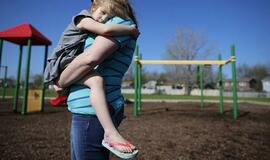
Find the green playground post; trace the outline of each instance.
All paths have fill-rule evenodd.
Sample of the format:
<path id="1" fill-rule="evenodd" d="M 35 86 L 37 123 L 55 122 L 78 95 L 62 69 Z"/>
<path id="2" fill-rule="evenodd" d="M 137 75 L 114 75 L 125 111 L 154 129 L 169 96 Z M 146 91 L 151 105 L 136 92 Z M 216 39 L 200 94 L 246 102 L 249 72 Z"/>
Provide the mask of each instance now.
<path id="1" fill-rule="evenodd" d="M 20 82 L 21 66 L 22 61 L 23 47 L 24 46 L 20 45 L 19 52 L 19 56 L 17 70 L 17 77 L 16 82 L 15 93 L 13 107 L 13 112 L 17 112 L 18 108 L 18 102 L 19 94 Z"/>
<path id="2" fill-rule="evenodd" d="M 138 67 L 138 104 L 137 102 L 138 106 L 138 113 L 140 113 L 141 109 L 141 81 L 142 83 L 141 76 L 141 72 L 142 66 L 139 62 Z M 140 54 L 138 58 L 139 58 L 140 61 L 142 58 L 142 54 Z"/>
<path id="3" fill-rule="evenodd" d="M 135 94 L 134 97 L 135 95 L 134 100 L 134 116 L 138 116 L 138 67 L 139 63 L 138 50 L 138 46 L 136 46 L 135 51 L 134 62 L 135 72 L 134 81 L 135 85 L 134 83 Z"/>
<path id="4" fill-rule="evenodd" d="M 218 67 L 218 85 L 219 89 L 220 101 L 220 114 L 223 114 L 224 110 L 223 109 L 223 90 L 224 92 L 223 84 L 222 67 L 224 66 L 220 65 Z M 222 58 L 221 54 L 219 54 L 218 59 L 221 60 L 222 60 Z"/>
<path id="5" fill-rule="evenodd" d="M 2 58 L 3 44 L 3 39 L 0 39 L 0 66 L 2 66 Z M 1 70 L 1 69 L 0 68 L 0 70 Z"/>
<path id="6" fill-rule="evenodd" d="M 25 115 L 27 112 L 27 103 L 29 85 L 29 79 L 30 65 L 31 55 L 32 39 L 30 39 L 32 38 L 28 39 L 28 53 L 27 55 L 26 70 L 25 76 L 24 91 L 23 104 L 22 109 L 22 113 L 20 114 Z"/>
<path id="7" fill-rule="evenodd" d="M 45 94 L 46 86 L 44 82 L 44 78 L 43 76 L 42 83 L 42 94 L 41 101 L 42 99 L 41 106 L 41 112 L 44 112 L 44 106 L 45 101 L 44 97 L 45 99 Z M 43 73 L 44 73 L 46 65 L 48 53 L 48 45 L 46 45 L 45 48 L 44 60 L 43 69 Z"/>
<path id="8" fill-rule="evenodd" d="M 4 66 L 4 77 L 3 86 L 3 90 L 2 99 L 5 99 L 6 94 L 7 80 L 7 76 L 8 66 Z"/>
<path id="9" fill-rule="evenodd" d="M 0 72 L 1 74 L 2 64 L 2 57 L 3 43 L 3 39 L 0 39 Z M 3 85 L 3 87 L 4 87 L 4 86 Z"/>
<path id="10" fill-rule="evenodd" d="M 235 49 L 235 45 L 232 45 L 231 48 L 231 56 L 232 72 L 232 80 L 233 84 L 232 88 L 233 94 L 233 115 L 234 119 L 237 119 L 238 115 L 238 102 L 237 87 L 236 69 L 236 64 Z"/>
<path id="11" fill-rule="evenodd" d="M 6 72 L 7 68 L 3 67 L 5 69 L 5 73 L 3 74 L 5 74 L 3 83 L 3 87 L 2 98 L 5 99 L 6 89 Z M 3 39 L 0 39 L 0 71 L 1 73 L 2 65 L 2 58 L 3 44 Z"/>
<path id="12" fill-rule="evenodd" d="M 196 74 L 197 72 L 196 77 L 196 82 L 199 87 L 200 85 L 200 67 L 201 66 L 197 65 L 197 70 Z"/>
<path id="13" fill-rule="evenodd" d="M 203 80 L 204 72 L 204 66 L 202 65 L 200 65 L 200 82 L 201 96 L 201 111 L 204 107 L 204 96 L 203 92 L 204 86 L 203 87 L 204 79 Z"/>

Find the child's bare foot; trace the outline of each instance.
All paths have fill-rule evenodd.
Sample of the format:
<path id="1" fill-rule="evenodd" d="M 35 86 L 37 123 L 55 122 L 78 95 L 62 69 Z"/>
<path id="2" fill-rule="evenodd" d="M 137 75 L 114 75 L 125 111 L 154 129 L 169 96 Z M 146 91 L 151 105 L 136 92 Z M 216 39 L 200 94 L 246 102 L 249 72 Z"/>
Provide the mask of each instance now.
<path id="1" fill-rule="evenodd" d="M 105 131 L 104 138 L 105 142 L 109 144 L 112 147 L 121 152 L 126 153 L 131 153 L 134 149 L 135 151 L 136 147 L 122 137 L 117 131 L 113 132 Z"/>

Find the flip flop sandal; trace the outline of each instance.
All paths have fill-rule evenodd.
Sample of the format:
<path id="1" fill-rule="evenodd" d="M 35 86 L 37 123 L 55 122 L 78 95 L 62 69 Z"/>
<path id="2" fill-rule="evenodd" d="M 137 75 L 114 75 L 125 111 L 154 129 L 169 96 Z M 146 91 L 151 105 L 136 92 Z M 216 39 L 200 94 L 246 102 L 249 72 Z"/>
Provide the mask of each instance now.
<path id="1" fill-rule="evenodd" d="M 134 150 L 130 153 L 128 153 L 122 152 L 114 148 L 114 146 L 123 146 L 130 147 L 130 144 L 128 143 L 113 143 L 109 144 L 103 140 L 102 143 L 102 145 L 113 153 L 117 156 L 123 159 L 131 159 L 137 156 L 138 152 L 138 150 L 136 149 Z"/>

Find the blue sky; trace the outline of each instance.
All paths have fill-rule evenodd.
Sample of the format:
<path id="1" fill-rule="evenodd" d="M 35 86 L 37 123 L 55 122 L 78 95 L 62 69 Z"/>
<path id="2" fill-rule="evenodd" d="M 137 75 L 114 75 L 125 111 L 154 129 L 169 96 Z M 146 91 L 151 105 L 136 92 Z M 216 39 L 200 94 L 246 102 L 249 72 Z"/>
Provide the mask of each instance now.
<path id="1" fill-rule="evenodd" d="M 143 59 L 162 59 L 162 55 L 165 51 L 167 46 L 173 39 L 178 28 L 190 28 L 195 31 L 203 33 L 210 44 L 214 45 L 217 49 L 217 53 L 221 53 L 224 59 L 230 57 L 230 44 L 236 44 L 237 64 L 244 63 L 252 65 L 260 63 L 265 64 L 270 64 L 270 0 L 168 0 L 164 1 L 158 0 L 131 0 L 135 10 L 139 24 L 141 35 L 138 41 L 140 47 L 140 51 L 143 55 Z M 88 9 L 90 4 L 89 0 L 27 0 L 17 0 L 13 1 L 7 0 L 1 0 L 0 11 L 0 31 L 24 22 L 30 23 L 52 41 L 53 45 L 49 49 L 50 53 L 55 46 L 61 34 L 70 21 L 72 16 L 77 13 L 82 9 Z M 5 42 L 4 44 L 2 60 L 2 65 L 8 65 L 9 69 L 9 76 L 15 76 L 17 68 L 18 56 L 18 46 Z M 33 47 L 31 61 L 31 75 L 42 72 L 44 52 L 44 47 Z M 161 71 L 163 66 L 156 66 L 150 65 L 145 68 L 150 71 Z M 26 46 L 25 48 L 22 69 L 25 70 Z M 230 66 L 225 67 L 225 73 L 230 74 Z M 217 57 L 209 57 L 213 59 Z"/>

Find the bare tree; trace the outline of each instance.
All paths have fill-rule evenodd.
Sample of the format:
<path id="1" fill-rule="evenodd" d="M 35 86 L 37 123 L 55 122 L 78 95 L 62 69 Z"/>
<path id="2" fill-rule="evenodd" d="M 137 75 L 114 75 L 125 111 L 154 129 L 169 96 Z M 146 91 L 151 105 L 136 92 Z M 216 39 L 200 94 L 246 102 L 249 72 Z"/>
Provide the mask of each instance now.
<path id="1" fill-rule="evenodd" d="M 211 54 L 213 53 L 214 48 L 208 45 L 206 40 L 205 38 L 201 33 L 193 31 L 192 29 L 178 29 L 176 33 L 176 35 L 172 42 L 167 46 L 166 53 L 165 52 L 164 57 L 165 59 L 174 60 L 186 60 L 205 59 Z M 190 94 L 192 86 L 192 84 L 196 84 L 196 66 L 192 65 L 164 65 L 164 68 L 168 74 L 171 80 L 172 80 L 179 83 L 183 83 L 186 87 L 186 94 Z"/>
<path id="2" fill-rule="evenodd" d="M 249 72 L 250 68 L 247 64 L 239 64 L 237 67 L 237 76 L 240 78 L 248 77 L 249 76 Z"/>
<path id="3" fill-rule="evenodd" d="M 215 87 L 216 82 L 215 73 L 214 74 L 212 66 L 205 66 L 204 69 L 204 73 L 203 77 L 204 75 L 204 80 L 205 84 L 207 84 L 211 86 L 211 87 Z"/>
<path id="4" fill-rule="evenodd" d="M 133 86 L 134 84 L 134 78 L 135 74 L 134 76 L 135 72 L 134 64 L 135 63 L 131 64 L 127 72 L 126 72 L 124 77 L 123 80 L 127 80 L 132 81 Z M 147 82 L 147 75 L 149 72 L 148 73 L 142 65 L 141 72 L 141 83 L 143 84 Z"/>
<path id="5" fill-rule="evenodd" d="M 270 74 L 268 70 L 268 66 L 263 64 L 257 64 L 255 65 L 251 67 L 250 66 L 249 72 L 249 76 L 252 77 L 256 78 L 257 80 L 261 80 L 269 76 L 270 76 Z"/>
<path id="6" fill-rule="evenodd" d="M 43 76 L 42 74 L 36 74 L 31 77 L 31 81 L 33 85 L 32 87 L 35 88 L 41 88 Z"/>
<path id="7" fill-rule="evenodd" d="M 268 65 L 264 64 L 258 64 L 251 66 L 250 66 L 246 64 L 240 64 L 237 68 L 237 74 L 239 78 L 255 78 L 257 82 L 255 87 L 256 91 L 261 91 L 262 89 L 262 80 L 267 77 L 270 76 L 270 70 Z"/>
<path id="8" fill-rule="evenodd" d="M 148 72 L 146 76 L 146 80 L 149 81 L 151 80 L 158 81 L 159 77 L 160 74 L 158 72 L 154 71 L 152 72 Z"/>
<path id="9" fill-rule="evenodd" d="M 7 78 L 7 83 L 8 87 L 14 87 L 16 85 L 16 81 L 15 77 L 11 76 Z"/>
<path id="10" fill-rule="evenodd" d="M 243 78 L 247 77 L 254 78 L 258 80 L 261 80 L 267 77 L 268 76 L 270 76 L 270 73 L 269 66 L 264 64 L 258 64 L 251 66 L 250 66 L 246 64 L 240 64 L 237 68 L 237 73 L 238 77 Z"/>

